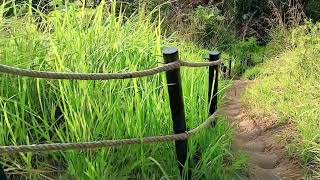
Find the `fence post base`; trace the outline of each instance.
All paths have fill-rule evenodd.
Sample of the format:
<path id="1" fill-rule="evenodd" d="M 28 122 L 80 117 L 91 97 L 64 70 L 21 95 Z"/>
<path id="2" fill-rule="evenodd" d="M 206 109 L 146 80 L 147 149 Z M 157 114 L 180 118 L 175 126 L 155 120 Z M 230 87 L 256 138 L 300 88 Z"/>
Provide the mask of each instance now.
<path id="1" fill-rule="evenodd" d="M 7 177 L 4 171 L 4 169 L 2 163 L 0 163 L 0 180 L 7 180 Z"/>

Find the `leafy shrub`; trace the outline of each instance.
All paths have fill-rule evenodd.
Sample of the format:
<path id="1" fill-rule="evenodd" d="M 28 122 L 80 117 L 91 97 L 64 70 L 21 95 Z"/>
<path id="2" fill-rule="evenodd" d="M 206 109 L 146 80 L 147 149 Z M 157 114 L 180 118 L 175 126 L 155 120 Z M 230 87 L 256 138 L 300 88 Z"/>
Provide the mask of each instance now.
<path id="1" fill-rule="evenodd" d="M 272 41 L 270 41 L 266 47 L 266 51 L 265 53 L 268 58 L 270 58 L 276 55 L 278 55 L 287 50 L 292 48 L 292 44 L 290 43 L 290 39 L 287 37 L 290 36 L 290 30 L 288 30 L 282 27 L 278 26 L 279 27 L 274 28 L 270 34 Z"/>
<path id="2" fill-rule="evenodd" d="M 235 44 L 233 46 L 229 53 L 233 58 L 234 62 L 234 73 L 240 75 L 245 72 L 245 70 L 258 64 L 262 62 L 263 62 L 263 58 L 265 50 L 265 48 L 258 45 L 255 38 L 250 38 L 244 41 L 239 41 Z"/>
<path id="3" fill-rule="evenodd" d="M 244 76 L 246 79 L 253 80 L 260 76 L 262 70 L 261 67 L 257 66 L 252 68 L 251 68 L 245 71 L 247 72 L 244 73 Z"/>
<path id="4" fill-rule="evenodd" d="M 221 13 L 219 9 L 215 7 L 210 7 L 198 6 L 192 13 L 190 17 L 191 26 L 195 26 L 198 33 L 197 42 L 203 42 L 204 47 L 215 47 L 221 50 L 226 50 L 231 47 L 231 46 L 235 41 L 235 35 L 231 24 L 228 24 L 225 18 Z"/>
<path id="5" fill-rule="evenodd" d="M 315 21 L 316 21 L 320 20 L 320 1 L 318 0 L 308 0 L 306 3 L 306 12 L 307 16 Z"/>
<path id="6" fill-rule="evenodd" d="M 302 23 L 305 17 L 305 11 L 303 5 L 306 3 L 302 0 L 240 0 L 228 0 L 233 3 L 233 13 L 235 24 L 237 28 L 238 36 L 242 38 L 251 37 L 256 37 L 261 44 L 266 44 L 269 40 L 270 33 L 272 29 L 278 26 L 288 27 L 292 27 L 297 26 Z"/>

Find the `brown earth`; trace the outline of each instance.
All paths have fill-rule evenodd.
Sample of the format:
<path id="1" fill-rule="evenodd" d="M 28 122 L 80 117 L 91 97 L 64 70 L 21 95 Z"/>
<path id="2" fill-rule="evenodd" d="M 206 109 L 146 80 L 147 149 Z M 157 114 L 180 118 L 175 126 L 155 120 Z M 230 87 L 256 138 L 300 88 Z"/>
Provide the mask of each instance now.
<path id="1" fill-rule="evenodd" d="M 228 118 L 235 129 L 236 133 L 233 147 L 234 150 L 242 152 L 248 155 L 249 159 L 249 166 L 247 176 L 242 179 L 257 180 L 281 180 L 279 179 L 294 180 L 303 179 L 303 173 L 299 163 L 295 160 L 289 157 L 285 148 L 286 143 L 281 141 L 277 137 L 285 136 L 285 134 L 293 130 L 291 124 L 282 124 L 277 122 L 275 117 L 269 117 L 261 119 L 252 117 L 249 110 L 242 105 L 241 101 L 241 97 L 247 86 L 252 83 L 252 81 L 240 80 L 236 80 L 233 87 L 228 94 L 225 100 L 224 106 L 219 110 Z"/>

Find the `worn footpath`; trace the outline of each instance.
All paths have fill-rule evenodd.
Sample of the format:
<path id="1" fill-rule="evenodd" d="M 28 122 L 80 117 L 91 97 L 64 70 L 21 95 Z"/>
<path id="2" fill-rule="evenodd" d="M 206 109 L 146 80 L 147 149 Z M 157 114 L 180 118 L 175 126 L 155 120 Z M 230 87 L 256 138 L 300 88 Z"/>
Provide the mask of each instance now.
<path id="1" fill-rule="evenodd" d="M 278 124 L 273 118 L 261 120 L 251 117 L 249 111 L 241 104 L 241 97 L 247 86 L 251 84 L 253 81 L 241 80 L 236 80 L 232 88 L 226 98 L 224 106 L 219 111 L 228 118 L 236 131 L 235 139 L 233 145 L 234 150 L 242 152 L 248 155 L 249 159 L 249 168 L 246 176 L 240 179 L 259 180 L 273 180 L 288 179 L 293 180 L 302 179 L 302 172 L 300 167 L 296 161 L 288 156 L 285 148 L 285 144 L 279 142 L 276 137 L 286 131 L 291 126 L 288 124 Z"/>

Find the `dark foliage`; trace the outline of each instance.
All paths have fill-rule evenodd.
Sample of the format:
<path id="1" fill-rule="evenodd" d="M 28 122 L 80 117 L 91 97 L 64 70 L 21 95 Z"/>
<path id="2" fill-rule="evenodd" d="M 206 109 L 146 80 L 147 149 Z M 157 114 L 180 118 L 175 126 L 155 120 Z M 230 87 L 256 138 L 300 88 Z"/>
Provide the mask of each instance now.
<path id="1" fill-rule="evenodd" d="M 308 18 L 310 18 L 315 21 L 319 21 L 320 19 L 320 1 L 318 0 L 307 0 L 305 6 L 306 14 Z"/>

